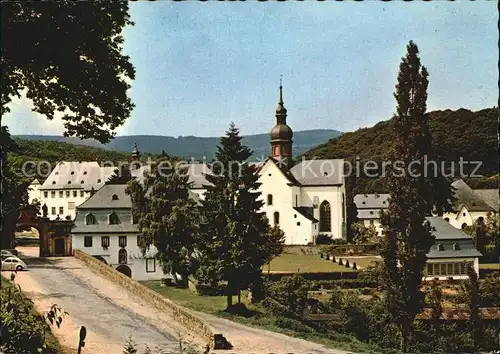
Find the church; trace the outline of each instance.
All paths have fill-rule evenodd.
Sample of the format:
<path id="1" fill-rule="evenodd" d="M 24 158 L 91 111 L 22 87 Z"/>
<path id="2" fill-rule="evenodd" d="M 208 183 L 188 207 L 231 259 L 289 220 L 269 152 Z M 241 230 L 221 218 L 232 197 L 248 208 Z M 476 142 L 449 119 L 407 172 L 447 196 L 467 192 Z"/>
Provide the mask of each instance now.
<path id="1" fill-rule="evenodd" d="M 283 100 L 283 89 L 281 84 L 279 90 L 279 100 L 275 114 L 276 122 L 270 134 L 271 155 L 264 161 L 258 164 L 261 197 L 264 204 L 263 208 L 271 225 L 278 225 L 285 232 L 285 245 L 304 245 L 316 243 L 318 236 L 322 235 L 335 239 L 346 238 L 346 215 L 344 167 L 344 159 L 314 160 L 307 160 L 293 161 L 293 131 L 287 123 L 287 112 Z"/>

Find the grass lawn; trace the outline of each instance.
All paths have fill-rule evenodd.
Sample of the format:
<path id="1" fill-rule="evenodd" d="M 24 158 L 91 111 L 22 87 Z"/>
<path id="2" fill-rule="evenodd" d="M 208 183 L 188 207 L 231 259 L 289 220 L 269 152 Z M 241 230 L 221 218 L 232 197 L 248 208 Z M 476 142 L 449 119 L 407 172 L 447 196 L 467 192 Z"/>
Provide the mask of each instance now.
<path id="1" fill-rule="evenodd" d="M 482 269 L 493 269 L 500 270 L 500 264 L 498 263 L 484 263 L 486 264 L 481 264 L 478 266 Z"/>
<path id="2" fill-rule="evenodd" d="M 285 334 L 294 337 L 301 338 L 326 345 L 328 347 L 359 352 L 373 352 L 373 348 L 368 344 L 362 342 L 350 336 L 333 332 L 328 334 L 320 333 L 296 320 L 274 316 L 266 312 L 264 308 L 258 304 L 248 304 L 246 300 L 247 292 L 242 292 L 241 297 L 242 301 L 253 315 L 249 317 L 242 316 L 225 312 L 226 304 L 226 296 L 200 296 L 193 293 L 188 289 L 181 289 L 173 287 L 160 287 L 160 281 L 146 281 L 141 283 L 167 298 L 184 307 L 225 318 L 242 324 Z M 237 296 L 233 296 L 233 303 L 237 303 Z"/>
<path id="3" fill-rule="evenodd" d="M 338 263 L 334 263 L 330 260 L 322 259 L 319 255 L 287 254 L 285 253 L 272 260 L 270 263 L 270 272 L 295 272 L 299 273 L 310 272 L 349 272 L 353 270 L 344 266 L 339 266 Z M 268 267 L 266 264 L 263 268 L 264 273 L 268 272 Z"/>
<path id="4" fill-rule="evenodd" d="M 375 263 L 380 261 L 381 259 L 374 256 L 375 257 L 341 257 L 344 261 L 344 259 L 348 259 L 352 267 L 352 262 L 356 262 L 357 267 L 362 269 L 366 268 L 371 265 L 374 265 Z"/>

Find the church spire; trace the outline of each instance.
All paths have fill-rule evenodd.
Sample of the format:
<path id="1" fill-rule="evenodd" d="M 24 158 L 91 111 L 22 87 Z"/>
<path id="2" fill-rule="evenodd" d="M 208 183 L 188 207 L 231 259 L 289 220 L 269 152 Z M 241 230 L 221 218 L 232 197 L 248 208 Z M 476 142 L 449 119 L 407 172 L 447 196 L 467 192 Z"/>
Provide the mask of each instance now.
<path id="1" fill-rule="evenodd" d="M 134 147 L 132 151 L 132 161 L 135 161 L 139 158 L 140 154 L 140 153 L 137 147 L 137 143 L 135 141 L 134 143 Z"/>
<path id="2" fill-rule="evenodd" d="M 283 91 L 282 80 L 280 77 L 279 96 L 279 100 L 275 115 L 276 119 L 276 124 L 271 131 L 271 156 L 276 159 L 284 162 L 286 166 L 291 166 L 292 160 L 292 146 L 293 130 L 286 124 L 287 112 L 283 102 Z"/>
<path id="3" fill-rule="evenodd" d="M 286 121 L 287 111 L 285 107 L 284 108 L 283 95 L 282 78 L 280 78 L 279 95 L 279 99 L 278 106 L 276 109 L 276 124 L 286 124 Z"/>

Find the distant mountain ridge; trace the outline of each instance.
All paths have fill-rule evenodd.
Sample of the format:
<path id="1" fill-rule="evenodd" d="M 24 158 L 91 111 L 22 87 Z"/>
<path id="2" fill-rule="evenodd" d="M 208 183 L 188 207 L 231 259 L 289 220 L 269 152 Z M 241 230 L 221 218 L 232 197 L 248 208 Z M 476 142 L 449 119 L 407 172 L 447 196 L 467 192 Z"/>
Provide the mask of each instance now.
<path id="1" fill-rule="evenodd" d="M 73 137 L 66 137 L 51 135 L 13 135 L 13 137 L 28 140 L 56 141 L 79 145 L 101 148 L 112 151 L 127 152 L 131 152 L 136 142 L 141 153 L 161 154 L 162 151 L 171 156 L 175 156 L 186 159 L 194 158 L 199 159 L 205 158 L 209 160 L 215 157 L 216 148 L 220 141 L 220 137 L 206 137 L 184 136 L 174 137 L 168 136 L 146 135 L 118 136 L 108 144 L 105 145 L 93 139 L 83 140 Z M 331 139 L 341 135 L 341 131 L 330 129 L 318 129 L 316 130 L 310 130 L 294 132 L 293 143 L 293 151 L 294 155 L 299 155 Z M 267 157 L 270 153 L 270 137 L 268 133 L 249 135 L 243 137 L 243 143 L 250 147 L 254 151 L 253 158 Z"/>

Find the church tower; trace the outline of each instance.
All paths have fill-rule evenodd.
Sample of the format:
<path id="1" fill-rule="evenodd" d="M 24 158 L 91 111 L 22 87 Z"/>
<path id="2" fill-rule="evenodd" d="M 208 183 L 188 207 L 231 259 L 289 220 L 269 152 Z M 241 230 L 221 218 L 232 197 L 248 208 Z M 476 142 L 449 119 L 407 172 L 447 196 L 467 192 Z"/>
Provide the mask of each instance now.
<path id="1" fill-rule="evenodd" d="M 131 157 L 132 161 L 137 161 L 139 159 L 140 155 L 140 153 L 137 147 L 137 143 L 135 141 L 134 146 L 134 147 L 132 151 Z"/>
<path id="2" fill-rule="evenodd" d="M 290 166 L 292 161 L 292 144 L 293 130 L 286 124 L 287 111 L 283 103 L 282 84 L 280 79 L 279 96 L 279 102 L 275 112 L 276 124 L 272 129 L 270 134 L 271 136 L 271 156 L 276 159 L 284 162 L 286 166 Z"/>

